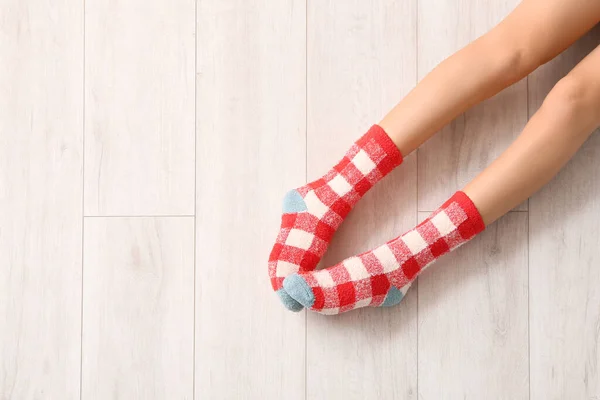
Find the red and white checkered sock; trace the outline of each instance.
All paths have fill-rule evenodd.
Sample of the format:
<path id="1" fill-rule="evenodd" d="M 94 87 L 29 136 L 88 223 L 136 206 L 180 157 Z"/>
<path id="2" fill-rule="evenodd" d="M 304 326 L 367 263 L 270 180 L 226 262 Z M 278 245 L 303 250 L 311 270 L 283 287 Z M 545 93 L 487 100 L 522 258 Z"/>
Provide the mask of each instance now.
<path id="1" fill-rule="evenodd" d="M 464 193 L 459 191 L 428 218 L 415 228 L 375 249 L 347 259 L 332 267 L 322 270 L 290 275 L 284 281 L 284 290 L 293 298 L 307 308 L 325 314 L 336 314 L 367 306 L 392 306 L 400 302 L 419 273 L 441 256 L 465 243 L 485 228 L 482 218 L 470 198 Z"/>
<path id="2" fill-rule="evenodd" d="M 354 206 L 369 189 L 402 162 L 402 155 L 390 138 L 381 127 L 375 125 L 352 146 L 339 163 L 322 178 L 287 193 L 283 203 L 283 213 L 280 231 L 269 258 L 269 274 L 272 286 L 288 309 L 298 311 L 304 308 L 281 289 L 284 278 L 292 273 L 310 271 L 314 269 L 325 252 L 334 233 Z"/>

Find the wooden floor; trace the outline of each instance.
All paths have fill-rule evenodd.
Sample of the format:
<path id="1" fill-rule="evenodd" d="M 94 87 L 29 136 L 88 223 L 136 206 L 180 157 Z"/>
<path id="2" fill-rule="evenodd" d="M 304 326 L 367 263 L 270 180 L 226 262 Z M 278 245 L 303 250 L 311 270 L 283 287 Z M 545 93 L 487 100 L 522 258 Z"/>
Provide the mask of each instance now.
<path id="1" fill-rule="evenodd" d="M 427 270 L 399 308 L 365 309 L 336 317 L 286 312 L 270 289 L 265 263 L 278 226 L 281 199 L 286 190 L 322 175 L 350 144 L 444 58 L 488 30 L 518 4 L 516 0 L 5 0 L 0 3 L 0 400 L 210 399 L 290 400 L 353 399 L 600 399 L 600 135 L 593 136 L 553 182 L 491 227 L 484 234 Z M 326 264 L 372 247 L 407 230 L 490 163 L 517 136 L 555 82 L 600 41 L 598 29 L 555 60 L 504 92 L 458 117 L 361 201 L 334 239 Z"/>

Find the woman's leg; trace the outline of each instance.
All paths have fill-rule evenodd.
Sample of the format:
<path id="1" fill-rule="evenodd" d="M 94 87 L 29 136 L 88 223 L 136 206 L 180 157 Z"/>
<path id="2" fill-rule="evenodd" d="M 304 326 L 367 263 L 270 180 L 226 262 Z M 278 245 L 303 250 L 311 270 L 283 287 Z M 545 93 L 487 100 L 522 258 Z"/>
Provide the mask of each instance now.
<path id="1" fill-rule="evenodd" d="M 335 314 L 366 306 L 389 306 L 399 303 L 419 273 L 441 256 L 468 241 L 491 223 L 528 197 L 551 179 L 572 156 L 600 123 L 600 45 L 552 89 L 540 109 L 529 122 L 520 137 L 494 162 L 461 191 L 457 193 L 417 227 L 373 250 L 345 260 L 334 266 L 323 270 L 290 275 L 282 282 L 285 291 L 300 304 L 315 311 L 327 314 Z"/>
<path id="2" fill-rule="evenodd" d="M 556 174 L 581 146 L 593 130 L 600 125 L 600 46 L 582 61 L 552 89 L 539 110 L 531 119 L 520 136 L 502 155 L 465 187 L 464 191 L 473 200 L 487 225 L 491 223 L 536 192 Z"/>
<path id="3" fill-rule="evenodd" d="M 444 61 L 423 79 L 379 124 L 387 132 L 404 156 L 408 155 L 444 126 L 472 106 L 490 97 L 526 76 L 540 65 L 550 60 L 568 47 L 597 23 L 600 12 L 600 0 L 524 0 L 513 12 L 491 31 Z"/>

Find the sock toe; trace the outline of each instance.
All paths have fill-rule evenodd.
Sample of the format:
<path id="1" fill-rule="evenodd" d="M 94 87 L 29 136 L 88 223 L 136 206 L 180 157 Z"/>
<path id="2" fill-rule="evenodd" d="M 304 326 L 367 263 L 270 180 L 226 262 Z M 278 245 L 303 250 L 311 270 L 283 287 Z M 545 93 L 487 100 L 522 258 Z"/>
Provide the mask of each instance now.
<path id="1" fill-rule="evenodd" d="M 280 289 L 276 292 L 281 301 L 287 309 L 294 312 L 298 312 L 302 310 L 304 308 L 302 304 L 297 301 L 292 297 L 283 289 Z"/>
<path id="2" fill-rule="evenodd" d="M 283 286 L 288 295 L 290 296 L 305 307 L 309 308 L 312 307 L 315 301 L 315 297 L 313 292 L 311 288 L 303 278 L 297 274 L 293 274 L 287 277 L 286 277 L 283 283 Z"/>

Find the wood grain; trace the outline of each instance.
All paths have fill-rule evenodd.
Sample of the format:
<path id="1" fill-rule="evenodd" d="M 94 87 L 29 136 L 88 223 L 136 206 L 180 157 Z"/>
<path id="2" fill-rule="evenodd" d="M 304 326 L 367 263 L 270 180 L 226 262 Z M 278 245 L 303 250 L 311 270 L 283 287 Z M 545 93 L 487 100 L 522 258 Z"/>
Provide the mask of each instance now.
<path id="1" fill-rule="evenodd" d="M 596 132 L 555 179 L 530 199 L 530 219 L 531 377 L 531 399 L 600 399 L 600 353 L 598 349 L 600 342 L 598 331 L 600 324 L 600 289 L 597 284 L 600 280 L 600 239 L 598 227 L 600 223 L 600 186 L 597 177 L 600 172 L 600 138 Z M 529 88 L 530 110 L 532 114 L 538 109 L 554 84 L 595 47 L 600 43 L 600 30 L 596 29 L 563 54 L 531 75 Z"/>
<path id="2" fill-rule="evenodd" d="M 528 399 L 529 393 L 528 354 L 528 290 L 527 241 L 528 215 L 523 212 L 511 212 L 489 227 L 480 235 L 467 244 L 439 260 L 420 276 L 418 305 L 419 309 L 418 347 L 419 361 L 419 399 Z M 420 212 L 420 220 L 425 219 L 429 214 Z"/>
<path id="3" fill-rule="evenodd" d="M 83 28 L 83 10 L 81 1 L 59 0 L 34 0 L 30 1 L 8 0 L 0 3 L 0 146 L 0 398 L 25 400 L 42 399 L 79 400 L 80 349 L 82 208 Z"/>
<path id="4" fill-rule="evenodd" d="M 418 207 L 420 211 L 431 211 L 436 209 L 457 190 L 463 187 L 496 158 L 520 133 L 527 121 L 527 85 L 525 79 L 494 97 L 469 110 L 444 128 L 418 150 L 418 168 L 419 182 Z M 418 76 L 422 78 L 444 59 L 488 31 L 517 6 L 519 0 L 495 0 L 488 2 L 482 2 L 470 0 L 419 0 L 418 49 Z M 528 204 L 524 203 L 515 209 L 526 210 Z"/>
<path id="5" fill-rule="evenodd" d="M 85 215 L 191 215 L 194 211 L 194 16 L 195 0 L 117 0 L 113 1 L 87 0 L 86 4 L 85 67 L 86 78 L 85 97 L 86 102 L 85 135 L 86 140 L 85 175 Z"/>
<path id="6" fill-rule="evenodd" d="M 278 231 L 282 199 L 287 190 L 302 185 L 305 180 L 305 91 L 305 2 L 297 0 L 270 1 L 211 0 L 198 2 L 198 19 L 197 219 L 196 374 L 196 399 L 305 399 L 305 313 L 295 314 L 285 310 L 270 286 L 267 271 L 268 256 Z"/>
<path id="7" fill-rule="evenodd" d="M 329 0 L 308 2 L 308 120 L 307 155 L 308 179 L 312 181 L 328 171 L 355 140 L 382 117 L 416 82 L 416 1 L 395 1 Z M 307 330 L 307 399 L 335 398 L 360 399 L 416 399 L 416 288 L 413 288 L 401 306 L 391 309 L 365 309 L 336 317 L 309 314 Z M 363 198 L 338 231 L 322 264 L 328 266 L 344 258 L 374 247 L 412 227 L 416 221 L 416 163 L 414 157 L 408 157 L 402 165 Z"/>
<path id="8" fill-rule="evenodd" d="M 85 222 L 85 244 L 84 249 L 82 395 L 82 399 L 193 399 L 194 313 L 193 309 L 194 287 L 194 223 L 191 217 L 175 218 L 88 218 Z"/>

